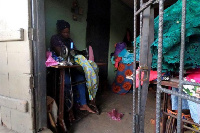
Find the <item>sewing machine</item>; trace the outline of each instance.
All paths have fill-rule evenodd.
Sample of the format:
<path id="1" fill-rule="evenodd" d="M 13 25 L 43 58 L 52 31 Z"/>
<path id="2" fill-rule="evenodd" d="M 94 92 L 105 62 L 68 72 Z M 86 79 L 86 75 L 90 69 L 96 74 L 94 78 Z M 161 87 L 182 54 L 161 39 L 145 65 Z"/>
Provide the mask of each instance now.
<path id="1" fill-rule="evenodd" d="M 63 59 L 69 63 L 72 63 L 73 65 L 74 61 L 73 57 L 76 55 L 83 55 L 87 60 L 89 56 L 87 48 L 83 50 L 79 51 L 81 50 L 77 50 L 73 49 L 74 47 L 73 46 L 73 42 L 71 42 L 71 45 L 69 50 L 67 47 L 61 47 L 61 54 L 60 54 Z"/>

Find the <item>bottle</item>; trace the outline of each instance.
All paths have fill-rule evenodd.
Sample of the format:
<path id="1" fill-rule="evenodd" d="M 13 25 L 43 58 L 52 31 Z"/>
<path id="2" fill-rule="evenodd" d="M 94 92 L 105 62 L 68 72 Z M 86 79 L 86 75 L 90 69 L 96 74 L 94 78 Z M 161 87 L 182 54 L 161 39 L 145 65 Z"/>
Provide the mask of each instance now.
<path id="1" fill-rule="evenodd" d="M 74 47 L 74 46 L 73 42 L 71 42 L 70 47 L 71 51 Z"/>

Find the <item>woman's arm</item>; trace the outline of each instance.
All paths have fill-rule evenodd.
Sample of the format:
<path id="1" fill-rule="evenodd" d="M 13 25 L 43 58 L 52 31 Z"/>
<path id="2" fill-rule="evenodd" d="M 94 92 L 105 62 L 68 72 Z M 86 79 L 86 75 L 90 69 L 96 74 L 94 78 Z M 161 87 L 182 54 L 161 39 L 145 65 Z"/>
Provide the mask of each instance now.
<path id="1" fill-rule="evenodd" d="M 50 41 L 51 45 L 51 49 L 55 52 L 57 56 L 60 56 L 61 54 L 62 47 L 66 47 L 65 46 L 61 39 L 58 35 L 55 35 L 51 37 L 51 43 Z"/>

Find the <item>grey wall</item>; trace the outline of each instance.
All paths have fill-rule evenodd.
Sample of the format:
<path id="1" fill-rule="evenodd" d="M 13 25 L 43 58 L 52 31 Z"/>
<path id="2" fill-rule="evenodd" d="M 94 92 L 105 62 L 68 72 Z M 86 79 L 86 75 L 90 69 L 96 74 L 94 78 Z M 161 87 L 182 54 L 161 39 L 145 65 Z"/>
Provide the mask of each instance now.
<path id="1" fill-rule="evenodd" d="M 119 0 L 112 0 L 111 3 L 111 17 L 110 34 L 109 52 L 108 70 L 108 81 L 110 85 L 113 81 L 115 77 L 116 73 L 114 71 L 115 69 L 113 65 L 111 64 L 110 59 L 110 55 L 113 51 L 114 53 L 114 44 L 118 42 L 122 42 L 127 28 L 130 28 L 131 31 L 134 31 L 132 30 L 133 24 L 133 13 L 131 9 L 125 5 Z"/>
<path id="2" fill-rule="evenodd" d="M 56 24 L 57 20 L 59 20 L 63 19 L 69 22 L 71 26 L 71 37 L 73 40 L 77 48 L 81 50 L 85 48 L 86 48 L 86 28 L 87 24 L 86 20 L 87 16 L 87 1 L 89 0 L 79 0 L 79 6 L 83 8 L 83 15 L 80 15 L 79 18 L 81 18 L 77 21 L 74 21 L 72 18 L 73 13 L 71 12 L 72 2 L 74 0 L 45 0 L 45 12 L 46 30 L 46 42 L 47 48 L 49 47 L 50 43 L 50 39 L 52 35 L 56 34 Z"/>

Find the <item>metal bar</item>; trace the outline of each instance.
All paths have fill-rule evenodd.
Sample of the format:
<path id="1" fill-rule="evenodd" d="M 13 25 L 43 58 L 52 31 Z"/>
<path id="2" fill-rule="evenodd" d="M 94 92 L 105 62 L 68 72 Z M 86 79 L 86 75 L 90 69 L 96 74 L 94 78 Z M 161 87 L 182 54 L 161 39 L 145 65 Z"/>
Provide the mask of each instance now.
<path id="1" fill-rule="evenodd" d="M 184 125 L 183 127 L 190 130 L 195 131 L 195 133 L 200 133 L 200 131 L 194 129 Z"/>
<path id="2" fill-rule="evenodd" d="M 144 131 L 145 121 L 144 123 L 145 117 L 145 112 L 147 97 L 148 93 L 149 79 L 151 64 L 152 58 L 150 51 L 150 45 L 153 43 L 154 39 L 153 32 L 151 35 L 150 33 L 154 31 L 154 14 L 153 10 L 151 7 L 151 6 L 144 10 L 143 15 L 144 16 L 143 21 L 142 33 L 143 35 L 141 39 L 140 51 L 140 66 L 141 72 L 144 72 L 143 83 L 141 91 L 141 96 L 140 101 L 141 99 L 140 110 L 140 115 L 139 119 L 140 133 L 143 133 Z"/>
<path id="3" fill-rule="evenodd" d="M 139 80 L 138 95 L 138 109 L 137 114 L 140 115 L 141 101 L 141 80 Z M 142 34 L 143 20 L 143 14 L 141 11 L 140 16 L 140 49 L 141 47 L 142 38 Z M 143 0 L 140 0 L 140 8 L 141 8 L 143 4 Z M 138 124 L 137 129 L 137 131 L 141 130 L 138 128 L 140 127 Z M 139 75 L 141 75 L 141 71 L 139 67 Z M 139 56 L 139 62 L 141 60 L 141 56 Z M 140 117 L 137 118 L 140 119 Z M 141 51 L 140 52 L 141 54 Z"/>
<path id="4" fill-rule="evenodd" d="M 160 117 L 161 101 L 161 85 L 162 63 L 162 53 L 163 37 L 163 18 L 164 10 L 163 12 L 164 4 L 163 0 L 159 0 L 159 33 L 158 37 L 159 35 L 158 46 L 158 62 L 157 69 L 158 73 L 157 78 L 158 84 L 157 82 L 157 87 L 156 102 L 156 133 L 160 133 Z"/>
<path id="5" fill-rule="evenodd" d="M 185 43 L 185 27 L 186 21 L 185 23 L 186 19 L 186 0 L 182 0 L 182 17 L 181 32 L 181 43 L 180 58 L 180 62 L 179 77 L 179 93 L 182 94 L 182 90 L 183 86 L 181 84 L 182 79 L 183 81 L 183 77 L 184 63 L 184 59 Z M 181 132 L 182 128 L 181 130 L 182 122 L 181 118 L 182 116 L 182 101 L 181 97 L 178 97 L 178 112 L 177 127 L 177 132 Z"/>
<path id="6" fill-rule="evenodd" d="M 33 27 L 33 40 L 30 41 L 31 44 L 32 42 L 33 52 L 33 62 L 34 90 L 34 109 L 35 114 L 34 115 L 36 121 L 35 122 L 34 127 L 35 132 L 39 131 L 40 130 L 44 128 L 42 127 L 47 127 L 47 114 L 46 116 L 47 111 L 45 107 L 46 107 L 46 67 L 44 63 L 42 63 L 46 61 L 46 54 L 45 56 L 46 50 L 46 45 L 42 45 L 40 44 L 45 44 L 45 23 L 44 4 L 44 0 L 30 0 L 28 1 L 32 4 L 30 5 L 31 11 L 30 9 L 31 18 L 28 18 L 32 21 L 29 21 L 30 25 L 29 25 L 32 29 Z"/>
<path id="7" fill-rule="evenodd" d="M 70 99 L 71 97 L 71 107 L 69 108 L 68 109 L 69 112 L 72 108 L 74 103 L 74 98 L 72 86 L 73 86 L 72 81 L 71 73 L 71 69 L 69 68 L 68 67 L 68 71 L 70 83 L 70 88 L 66 88 L 70 90 L 69 93 L 70 91 L 70 97 L 71 95 Z M 76 82 L 78 83 L 74 85 L 82 84 L 80 82 Z M 65 78 L 65 77 L 64 76 L 64 78 Z M 81 82 L 82 82 L 82 81 L 81 80 Z"/>
<path id="8" fill-rule="evenodd" d="M 137 15 L 141 13 L 142 12 L 152 4 L 156 1 L 154 0 L 150 0 L 143 5 L 142 6 L 138 11 L 136 11 L 135 15 Z"/>
<path id="9" fill-rule="evenodd" d="M 181 85 L 189 85 L 200 86 L 200 84 L 198 83 L 186 81 L 180 81 L 181 83 Z"/>
<path id="10" fill-rule="evenodd" d="M 200 125 L 196 123 L 188 121 L 189 120 L 182 119 L 183 122 L 190 124 L 195 125 L 199 127 L 200 127 Z M 166 115 L 177 119 L 177 115 L 176 117 L 175 115 L 165 112 L 162 113 Z"/>
<path id="11" fill-rule="evenodd" d="M 81 84 L 86 83 L 86 81 L 78 81 L 80 82 L 75 82 L 71 83 L 71 86 L 75 86 Z"/>
<path id="12" fill-rule="evenodd" d="M 133 38 L 134 42 L 134 46 L 133 50 L 134 54 L 133 71 L 133 133 L 137 132 L 136 131 L 136 127 L 135 129 L 136 123 L 136 118 L 135 120 L 136 116 L 135 102 L 136 104 L 135 100 L 136 84 L 136 69 L 135 71 L 136 67 L 136 33 L 137 25 L 136 27 L 137 22 L 136 24 L 137 20 L 136 12 L 137 10 L 137 0 L 134 0 L 134 21 L 133 23 L 134 27 L 133 25 L 134 29 L 134 34 Z"/>
<path id="13" fill-rule="evenodd" d="M 140 104 L 141 89 L 141 80 L 139 80 L 138 94 L 138 115 L 140 111 L 140 106 L 141 102 Z M 143 14 L 141 11 L 140 16 L 140 44 L 141 46 L 142 38 L 142 29 L 143 25 L 142 27 L 143 23 L 143 20 L 142 22 L 143 18 Z M 141 8 L 143 4 L 143 0 L 140 0 L 140 6 Z M 141 75 L 141 70 L 139 70 L 139 75 Z M 141 60 L 141 56 L 140 55 L 139 60 Z M 141 54 L 141 51 L 140 52 Z"/>
<path id="14" fill-rule="evenodd" d="M 200 104 L 200 100 L 197 98 L 196 97 L 185 94 L 181 94 L 178 92 L 171 90 L 169 90 L 161 87 L 159 88 L 162 92 L 174 95 L 182 98 L 188 100 L 192 101 L 196 103 Z"/>

